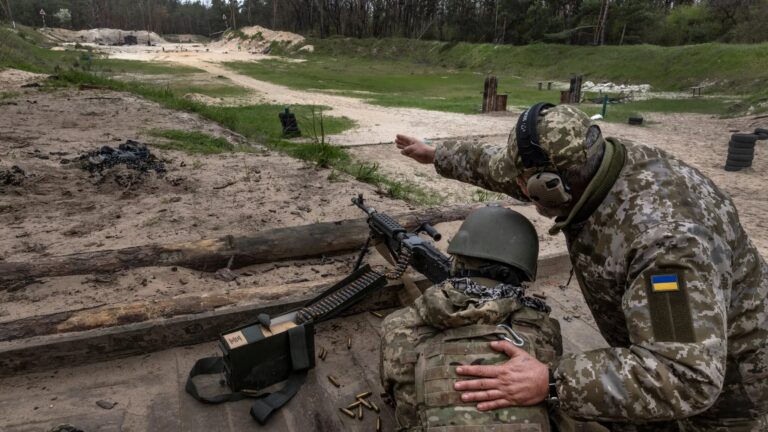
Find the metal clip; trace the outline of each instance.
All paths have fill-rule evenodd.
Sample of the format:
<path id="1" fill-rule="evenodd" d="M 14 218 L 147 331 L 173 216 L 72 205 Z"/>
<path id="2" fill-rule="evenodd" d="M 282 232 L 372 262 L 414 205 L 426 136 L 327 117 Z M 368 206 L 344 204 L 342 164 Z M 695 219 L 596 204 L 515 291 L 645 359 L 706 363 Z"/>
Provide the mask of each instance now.
<path id="1" fill-rule="evenodd" d="M 513 339 L 511 339 L 502 335 L 498 337 L 505 340 L 509 342 L 518 347 L 522 347 L 525 343 L 525 341 L 509 326 L 505 324 L 498 324 L 497 326 L 507 331 L 511 335 Z"/>

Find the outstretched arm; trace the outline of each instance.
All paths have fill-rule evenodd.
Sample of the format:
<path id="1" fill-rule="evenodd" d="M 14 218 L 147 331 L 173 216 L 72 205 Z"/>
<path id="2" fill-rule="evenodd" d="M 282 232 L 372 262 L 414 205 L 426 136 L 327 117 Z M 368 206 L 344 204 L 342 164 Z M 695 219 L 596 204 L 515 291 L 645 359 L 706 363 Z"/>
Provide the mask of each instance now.
<path id="1" fill-rule="evenodd" d="M 447 141 L 432 148 L 422 141 L 406 135 L 398 135 L 395 142 L 402 154 L 424 164 L 434 164 L 436 170 L 440 175 L 496 192 L 503 193 L 522 201 L 529 201 L 522 191 L 517 182 L 517 174 L 514 170 L 514 164 L 507 161 L 506 146 L 487 143 L 483 143 L 477 140 L 455 141 Z"/>

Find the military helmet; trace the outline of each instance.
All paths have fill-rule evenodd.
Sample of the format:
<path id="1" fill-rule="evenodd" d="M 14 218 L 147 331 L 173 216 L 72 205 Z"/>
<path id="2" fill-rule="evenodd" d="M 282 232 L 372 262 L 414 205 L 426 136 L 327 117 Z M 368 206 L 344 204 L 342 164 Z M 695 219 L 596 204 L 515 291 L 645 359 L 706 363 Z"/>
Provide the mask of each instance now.
<path id="1" fill-rule="evenodd" d="M 451 254 L 499 262 L 519 269 L 527 276 L 527 280 L 531 281 L 535 279 L 539 247 L 538 238 L 535 228 L 529 220 L 518 212 L 498 206 L 488 206 L 476 210 L 469 214 L 449 244 L 448 251 Z"/>
<path id="2" fill-rule="evenodd" d="M 545 171 L 562 172 L 571 167 L 580 165 L 585 163 L 594 151 L 601 149 L 599 144 L 603 139 L 598 129 L 584 112 L 570 105 L 559 105 L 548 109 L 542 110 L 538 120 L 536 129 L 539 139 L 539 144 L 549 157 L 551 163 L 549 167 L 540 167 L 526 169 L 523 164 L 518 152 L 516 128 L 513 128 L 509 136 L 506 151 L 499 152 L 490 162 L 491 172 L 506 173 L 508 177 L 513 177 L 531 171 L 540 171 L 544 168 Z"/>

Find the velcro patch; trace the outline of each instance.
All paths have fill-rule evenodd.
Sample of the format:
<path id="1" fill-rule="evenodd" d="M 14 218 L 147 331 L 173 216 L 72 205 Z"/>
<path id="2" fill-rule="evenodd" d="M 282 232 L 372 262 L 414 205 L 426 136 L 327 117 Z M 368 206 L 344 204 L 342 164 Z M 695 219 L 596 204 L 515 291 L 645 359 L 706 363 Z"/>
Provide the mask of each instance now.
<path id="1" fill-rule="evenodd" d="M 654 292 L 660 292 L 679 291 L 678 275 L 674 274 L 667 275 L 651 275 L 651 282 L 652 288 Z"/>
<path id="2" fill-rule="evenodd" d="M 683 271 L 672 271 L 647 276 L 647 295 L 654 338 L 659 342 L 695 342 L 695 337 L 687 290 Z"/>

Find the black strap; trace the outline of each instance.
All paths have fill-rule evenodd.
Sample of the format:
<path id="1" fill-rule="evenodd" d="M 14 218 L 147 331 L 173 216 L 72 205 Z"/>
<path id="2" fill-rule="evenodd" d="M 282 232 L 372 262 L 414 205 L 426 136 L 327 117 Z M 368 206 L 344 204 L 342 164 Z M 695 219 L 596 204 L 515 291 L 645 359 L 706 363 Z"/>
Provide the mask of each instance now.
<path id="1" fill-rule="evenodd" d="M 272 414 L 287 403 L 298 391 L 305 382 L 310 365 L 310 359 L 306 341 L 306 331 L 305 326 L 301 325 L 288 330 L 289 343 L 293 370 L 286 381 L 286 385 L 274 393 L 250 394 L 246 395 L 240 392 L 221 394 L 213 396 L 201 396 L 193 379 L 196 375 L 219 374 L 224 371 L 224 363 L 222 357 L 210 357 L 201 359 L 197 361 L 190 372 L 184 389 L 195 399 L 205 403 L 216 404 L 241 400 L 247 397 L 257 399 L 253 404 L 250 411 L 251 416 L 261 424 L 264 425 Z"/>
<path id="2" fill-rule="evenodd" d="M 246 396 L 240 393 L 228 393 L 211 396 L 200 396 L 197 385 L 192 379 L 199 375 L 219 374 L 223 372 L 224 368 L 223 357 L 207 357 L 197 361 L 190 372 L 184 389 L 193 397 L 197 400 L 205 403 L 216 404 L 232 401 L 243 400 Z"/>
<path id="3" fill-rule="evenodd" d="M 291 373 L 284 387 L 274 393 L 268 394 L 264 397 L 255 401 L 252 406 L 250 412 L 251 416 L 261 424 L 264 425 L 272 414 L 288 402 L 298 391 L 304 383 L 307 377 L 308 369 L 301 371 L 295 371 Z"/>
<path id="4" fill-rule="evenodd" d="M 547 103 L 539 103 L 534 105 L 519 116 L 516 128 L 516 138 L 518 149 L 518 153 L 525 168 L 540 167 L 545 166 L 550 163 L 550 158 L 539 143 L 539 137 L 536 128 L 539 115 L 542 110 L 554 107 L 554 105 Z"/>

